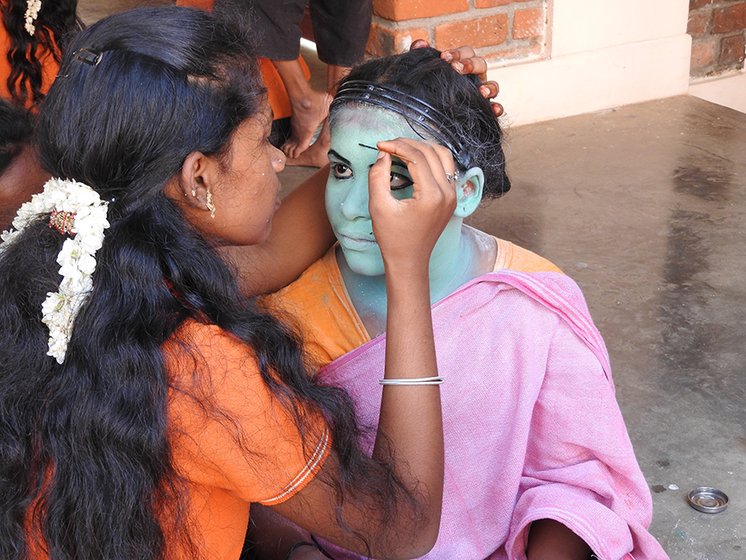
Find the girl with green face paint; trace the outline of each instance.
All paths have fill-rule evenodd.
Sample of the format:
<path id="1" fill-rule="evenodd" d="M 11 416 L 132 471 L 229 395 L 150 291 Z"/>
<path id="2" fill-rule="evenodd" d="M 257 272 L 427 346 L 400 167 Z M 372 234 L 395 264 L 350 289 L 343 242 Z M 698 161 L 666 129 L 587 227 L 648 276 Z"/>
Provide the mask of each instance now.
<path id="1" fill-rule="evenodd" d="M 353 107 L 345 105 L 334 112 L 332 122 L 332 142 L 329 154 L 330 169 L 325 198 L 328 217 L 338 241 L 337 258 L 347 289 L 369 332 L 373 336 L 381 332 L 385 324 L 385 282 L 383 257 L 374 236 L 368 203 L 368 172 L 379 154 L 373 146 L 386 139 L 399 137 L 417 139 L 421 138 L 404 117 L 387 110 L 370 106 Z M 494 238 L 471 228 L 463 227 L 463 219 L 474 211 L 480 202 L 485 176 L 478 166 L 456 174 L 457 208 L 433 250 L 430 261 L 431 302 L 436 302 L 467 281 L 494 268 L 497 246 Z M 414 191 L 409 167 L 418 164 L 393 156 L 390 177 L 392 196 L 398 199 L 410 198 Z"/>
<path id="2" fill-rule="evenodd" d="M 492 237 L 463 225 L 463 220 L 476 210 L 483 196 L 499 196 L 511 187 L 505 172 L 500 128 L 489 105 L 478 92 L 476 80 L 462 76 L 450 76 L 446 65 L 430 50 L 421 50 L 390 64 L 388 59 L 367 63 L 365 73 L 386 75 L 375 84 L 359 80 L 360 68 L 344 82 L 333 104 L 330 119 L 333 135 L 329 154 L 330 170 L 326 192 L 326 211 L 338 242 L 337 259 L 349 295 L 371 337 L 379 334 L 385 326 L 385 284 L 383 261 L 372 231 L 368 202 L 368 170 L 376 159 L 378 142 L 391 138 L 424 139 L 447 146 L 457 164 L 451 179 L 457 190 L 457 208 L 433 250 L 430 262 L 431 302 L 435 303 L 469 280 L 494 269 L 498 242 Z M 401 200 L 412 196 L 411 167 L 418 163 L 393 157 L 391 171 L 391 195 Z M 419 81 L 410 77 L 410 71 L 418 67 L 421 75 L 432 73 L 450 81 L 449 87 L 429 91 L 415 92 L 411 86 Z"/>
<path id="3" fill-rule="evenodd" d="M 386 286 L 388 281 L 369 211 L 369 171 L 381 152 L 391 152 L 389 138 L 426 139 L 451 153 L 456 169 L 445 168 L 447 179 L 456 187 L 456 207 L 430 257 L 430 290 L 439 373 L 446 379 L 442 386 L 446 459 L 442 518 L 436 546 L 424 558 L 441 560 L 474 559 L 587 560 L 594 551 L 599 558 L 665 559 L 665 552 L 647 531 L 652 505 L 648 487 L 638 466 L 615 398 L 607 352 L 577 286 L 546 259 L 462 224 L 485 196 L 496 197 L 509 190 L 499 126 L 472 79 L 452 73 L 435 51 L 423 49 L 362 64 L 341 83 L 330 114 L 332 136 L 325 206 L 339 244 L 309 268 L 300 279 L 267 302 L 294 315 L 324 383 L 344 387 L 353 395 L 362 424 L 375 427 L 381 392 L 375 388 L 385 363 Z M 411 184 L 424 160 L 393 151 L 388 185 L 393 199 L 417 198 Z M 284 536 L 285 542 L 310 543 L 312 536 L 300 532 Z M 303 544 L 303 558 L 324 558 L 314 545 Z M 323 543 L 336 559 L 359 557 Z"/>

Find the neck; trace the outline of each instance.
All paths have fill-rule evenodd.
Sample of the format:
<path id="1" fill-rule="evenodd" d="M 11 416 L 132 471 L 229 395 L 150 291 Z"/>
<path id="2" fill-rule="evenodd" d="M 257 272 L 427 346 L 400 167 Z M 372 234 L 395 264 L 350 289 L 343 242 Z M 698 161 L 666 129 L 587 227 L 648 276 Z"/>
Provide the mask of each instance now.
<path id="1" fill-rule="evenodd" d="M 430 261 L 430 283 L 431 305 L 453 292 L 456 288 L 480 273 L 474 273 L 478 256 L 462 227 L 462 219 L 451 219 L 437 243 Z M 384 276 L 368 276 L 357 273 L 350 269 L 340 251 L 338 251 L 338 261 L 346 289 L 354 306 L 370 335 L 375 336 L 385 330 L 387 301 Z"/>

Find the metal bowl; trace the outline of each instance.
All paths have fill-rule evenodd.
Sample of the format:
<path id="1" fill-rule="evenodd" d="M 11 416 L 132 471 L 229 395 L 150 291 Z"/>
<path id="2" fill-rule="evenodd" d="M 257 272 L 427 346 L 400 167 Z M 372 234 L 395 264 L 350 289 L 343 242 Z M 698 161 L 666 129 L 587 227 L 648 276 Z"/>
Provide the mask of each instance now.
<path id="1" fill-rule="evenodd" d="M 723 512 L 726 509 L 729 501 L 728 496 L 722 491 L 718 489 L 710 487 L 698 487 L 689 492 L 687 499 L 690 506 L 698 511 L 711 514 Z"/>

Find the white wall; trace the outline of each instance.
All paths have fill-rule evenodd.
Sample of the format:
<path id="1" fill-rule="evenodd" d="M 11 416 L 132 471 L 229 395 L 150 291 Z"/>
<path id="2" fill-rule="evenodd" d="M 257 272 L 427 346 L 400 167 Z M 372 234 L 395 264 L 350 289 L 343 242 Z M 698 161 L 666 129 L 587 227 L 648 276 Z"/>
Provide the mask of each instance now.
<path id="1" fill-rule="evenodd" d="M 550 5 L 551 41 L 548 60 L 503 66 L 499 62 L 489 69 L 488 77 L 498 81 L 501 89 L 499 99 L 505 108 L 508 123 L 515 125 L 592 112 L 623 105 L 688 93 L 691 39 L 686 33 L 689 5 L 688 0 L 554 0 Z"/>

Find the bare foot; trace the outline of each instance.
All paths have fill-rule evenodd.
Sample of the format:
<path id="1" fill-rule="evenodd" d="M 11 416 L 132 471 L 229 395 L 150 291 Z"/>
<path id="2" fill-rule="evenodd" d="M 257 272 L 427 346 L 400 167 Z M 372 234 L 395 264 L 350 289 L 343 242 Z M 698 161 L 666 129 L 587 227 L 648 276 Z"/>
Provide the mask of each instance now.
<path id="1" fill-rule="evenodd" d="M 308 149 L 318 128 L 327 117 L 332 98 L 328 93 L 311 90 L 309 95 L 292 104 L 291 129 L 291 136 L 283 145 L 282 149 L 289 159 L 297 158 Z"/>
<path id="2" fill-rule="evenodd" d="M 322 167 L 328 163 L 328 151 L 330 147 L 330 131 L 327 119 L 325 120 L 320 133 L 315 142 L 302 152 L 296 158 L 288 158 L 285 165 L 292 166 L 297 166 L 314 167 L 318 168 Z"/>

